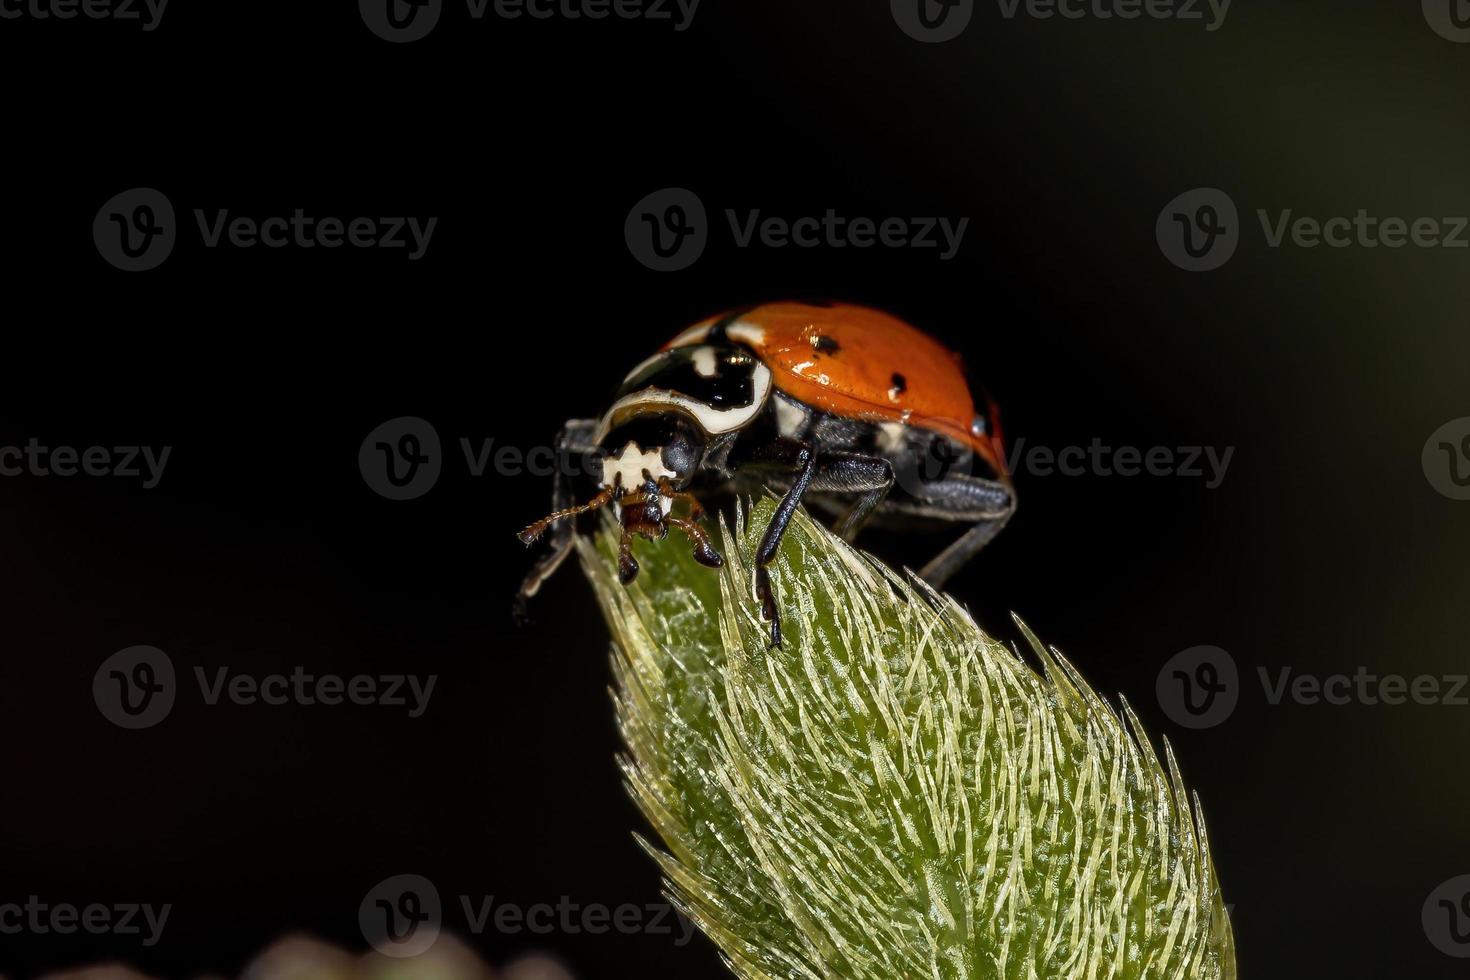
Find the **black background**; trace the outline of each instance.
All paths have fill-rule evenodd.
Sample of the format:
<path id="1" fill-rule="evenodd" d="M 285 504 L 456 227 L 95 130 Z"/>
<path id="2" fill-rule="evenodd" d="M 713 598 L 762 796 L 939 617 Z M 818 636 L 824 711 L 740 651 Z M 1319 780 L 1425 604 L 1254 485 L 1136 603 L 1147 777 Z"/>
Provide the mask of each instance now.
<path id="1" fill-rule="evenodd" d="M 1246 977 L 1448 977 L 1460 967 L 1425 940 L 1419 910 L 1433 887 L 1470 869 L 1465 707 L 1268 704 L 1256 672 L 1449 674 L 1464 671 L 1469 507 L 1434 492 L 1419 465 L 1428 434 L 1466 411 L 1466 251 L 1267 248 L 1254 211 L 1415 216 L 1470 214 L 1464 98 L 1470 49 L 1437 37 L 1414 4 L 1238 2 L 1219 32 L 1179 21 L 1007 20 L 985 3 L 962 38 L 935 46 L 911 41 L 877 0 L 706 0 L 687 32 L 665 22 L 472 19 L 454 2 L 428 39 L 394 46 L 368 33 L 353 4 L 176 4 L 155 32 L 116 22 L 0 20 L 5 109 L 7 345 L 0 444 L 173 446 L 162 482 L 25 476 L 0 480 L 0 732 L 5 748 L 3 897 L 61 902 L 171 902 L 175 909 L 156 948 L 125 937 L 0 936 L 0 965 L 21 974 L 113 956 L 165 975 L 238 970 L 254 950 L 294 928 L 360 947 L 356 910 L 364 891 L 391 873 L 425 874 L 441 891 L 515 902 L 657 902 L 658 875 L 630 838 L 644 824 L 618 783 L 604 624 L 575 570 L 547 586 L 525 631 L 509 622 L 509 600 L 528 559 L 511 533 L 546 509 L 546 480 L 466 473 L 459 438 L 532 448 L 568 417 L 595 414 L 626 369 L 685 325 L 726 307 L 790 296 L 829 296 L 886 307 L 950 342 L 1002 406 L 1008 436 L 1033 445 L 1235 446 L 1227 479 L 1017 476 L 1022 509 L 1010 527 L 951 587 L 991 632 L 1015 640 L 1011 609 L 1171 741 L 1203 803 Z M 100 661 L 134 643 L 160 646 L 180 669 L 438 674 L 431 709 L 207 706 L 188 692 L 158 728 L 123 732 L 101 717 L 89 692 Z M 262 217 L 302 208 L 314 216 L 438 216 L 426 258 L 396 252 L 203 248 L 191 220 L 194 207 Z M 735 248 L 724 209 L 797 217 L 831 208 L 845 215 L 970 217 L 961 254 L 945 263 L 931 250 Z M 648 935 L 498 936 L 470 937 L 493 962 L 530 946 L 553 949 L 583 977 L 722 975 L 711 944 Z M 1179 271 L 1160 254 L 1153 223 L 1166 201 L 1195 186 L 1221 187 L 1240 205 L 1244 241 L 1230 264 L 1206 275 Z M 623 242 L 623 219 L 643 195 L 669 185 L 695 190 L 713 219 L 711 246 L 690 270 L 660 275 L 637 264 Z M 89 229 L 104 200 L 137 185 L 164 191 L 181 216 L 181 243 L 159 270 L 126 275 L 101 260 Z M 385 419 L 423 416 L 446 443 L 445 475 L 426 497 L 396 504 L 370 492 L 357 469 L 358 444 Z M 1196 733 L 1173 724 L 1153 695 L 1158 668 L 1178 651 L 1203 643 L 1230 650 L 1243 675 L 1239 709 L 1223 725 Z M 874 540 L 893 561 L 920 563 L 930 543 Z"/>

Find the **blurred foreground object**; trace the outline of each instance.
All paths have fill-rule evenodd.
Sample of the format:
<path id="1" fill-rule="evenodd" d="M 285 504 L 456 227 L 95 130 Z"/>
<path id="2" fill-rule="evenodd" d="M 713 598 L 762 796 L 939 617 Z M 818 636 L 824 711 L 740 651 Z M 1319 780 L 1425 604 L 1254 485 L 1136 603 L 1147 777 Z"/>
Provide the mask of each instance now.
<path id="1" fill-rule="evenodd" d="M 519 957 L 499 970 L 492 970 L 470 949 L 453 936 L 442 932 L 432 948 L 415 957 L 391 958 L 376 952 L 354 953 L 304 935 L 289 935 L 264 950 L 240 974 L 240 980 L 575 980 L 574 976 L 552 958 L 536 954 Z M 148 976 L 122 966 L 110 964 L 72 971 L 49 974 L 44 980 L 149 980 Z"/>
<path id="2" fill-rule="evenodd" d="M 726 567 L 714 576 L 679 546 L 646 547 L 641 578 L 627 590 L 618 584 L 615 529 L 579 543 L 581 557 L 614 633 L 617 714 L 630 755 L 621 761 L 631 792 L 669 851 L 642 842 L 662 867 L 673 899 L 719 946 L 732 970 L 748 978 L 1178 978 L 1230 980 L 1236 976 L 1234 947 L 1197 800 L 1191 802 L 1167 742 L 1163 767 L 1125 701 L 1121 715 L 1102 701 L 1069 663 L 1019 624 L 1045 675 L 981 631 L 958 604 L 892 572 L 798 513 L 775 568 L 787 624 L 785 648 L 770 649 L 751 588 L 751 557 L 775 506 L 769 499 L 722 533 Z"/>

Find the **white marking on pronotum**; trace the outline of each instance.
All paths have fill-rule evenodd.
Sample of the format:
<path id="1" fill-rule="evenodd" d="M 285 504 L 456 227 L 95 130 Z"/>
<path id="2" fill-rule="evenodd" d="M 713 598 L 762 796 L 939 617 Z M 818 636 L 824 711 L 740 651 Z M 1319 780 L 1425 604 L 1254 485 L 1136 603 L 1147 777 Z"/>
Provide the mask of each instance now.
<path id="1" fill-rule="evenodd" d="M 636 366 L 625 376 L 624 383 L 631 381 L 634 377 L 641 373 L 656 363 L 668 357 L 668 351 L 662 351 L 647 358 Z"/>
<path id="2" fill-rule="evenodd" d="M 669 347 L 675 347 L 686 346 L 690 344 L 705 342 L 711 330 L 711 324 L 700 324 L 685 329 L 670 342 Z"/>
<path id="3" fill-rule="evenodd" d="M 766 337 L 766 330 L 758 325 L 741 321 L 726 326 L 724 333 L 728 338 L 746 343 L 758 349 L 764 345 Z M 701 324 L 685 329 L 670 342 L 669 347 L 679 347 L 705 342 L 712 331 L 714 324 Z"/>
<path id="4" fill-rule="evenodd" d="M 631 439 L 617 456 L 609 456 L 603 460 L 603 486 L 614 486 L 620 477 L 623 489 L 633 490 L 646 482 L 645 471 L 656 480 L 663 477 L 673 478 L 676 474 L 664 466 L 660 450 L 656 448 L 645 453 Z"/>
<path id="5" fill-rule="evenodd" d="M 752 396 L 751 404 L 721 409 L 680 393 L 658 388 L 648 388 L 630 394 L 615 402 L 601 421 L 595 440 L 600 443 L 612 428 L 612 420 L 631 410 L 646 408 L 676 408 L 689 414 L 712 436 L 737 430 L 750 422 L 763 408 L 771 392 L 772 378 L 770 368 L 757 360 L 751 368 Z"/>
<path id="6" fill-rule="evenodd" d="M 745 342 L 758 349 L 764 345 L 766 336 L 764 328 L 754 324 L 746 323 L 742 321 L 728 326 L 725 332 L 727 336 L 735 340 Z"/>
<path id="7" fill-rule="evenodd" d="M 692 362 L 696 372 L 702 377 L 708 378 L 713 377 L 718 373 L 718 369 L 715 348 L 703 345 L 692 352 Z"/>
<path id="8" fill-rule="evenodd" d="M 887 422 L 879 425 L 878 444 L 880 451 L 887 453 L 892 453 L 902 446 L 905 428 L 903 424 L 895 422 Z"/>
<path id="9" fill-rule="evenodd" d="M 795 436 L 805 425 L 808 418 L 808 412 L 797 403 L 789 399 L 778 396 L 775 401 L 775 409 L 779 434 L 786 436 Z"/>

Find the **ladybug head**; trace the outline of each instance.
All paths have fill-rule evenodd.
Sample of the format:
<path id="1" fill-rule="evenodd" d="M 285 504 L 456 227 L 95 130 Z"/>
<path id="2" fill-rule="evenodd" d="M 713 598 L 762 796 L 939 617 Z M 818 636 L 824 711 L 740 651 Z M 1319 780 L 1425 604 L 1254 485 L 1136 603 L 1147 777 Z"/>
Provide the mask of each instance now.
<path id="1" fill-rule="evenodd" d="M 692 416 L 678 410 L 666 410 L 640 412 L 613 426 L 601 441 L 601 491 L 589 502 L 548 516 L 520 533 L 521 540 L 529 545 L 554 522 L 611 505 L 622 523 L 619 563 L 620 578 L 626 585 L 637 576 L 639 567 L 630 550 L 634 535 L 652 540 L 665 538 L 671 526 L 692 538 L 696 561 L 714 568 L 724 564 L 697 521 L 702 510 L 687 489 L 703 462 L 710 437 Z M 691 503 L 690 520 L 673 515 L 675 501 L 682 498 Z"/>
<path id="2" fill-rule="evenodd" d="M 602 492 L 609 493 L 624 528 L 620 553 L 620 577 L 626 585 L 638 574 L 638 564 L 632 557 L 630 543 L 634 535 L 651 540 L 665 538 L 671 525 L 689 535 L 695 544 L 695 559 L 712 567 L 720 567 L 723 559 L 713 550 L 704 531 L 691 521 L 672 515 L 676 498 L 694 499 L 685 491 L 702 464 L 708 438 L 704 428 L 681 411 L 662 411 L 640 414 L 612 428 L 602 442 Z M 695 518 L 700 510 L 693 502 Z"/>
<path id="3" fill-rule="evenodd" d="M 708 441 L 707 433 L 693 418 L 678 410 L 663 410 L 638 414 L 612 427 L 601 441 L 602 463 L 602 488 L 612 490 L 615 500 L 635 492 L 653 491 L 669 497 L 687 487 L 700 467 Z"/>

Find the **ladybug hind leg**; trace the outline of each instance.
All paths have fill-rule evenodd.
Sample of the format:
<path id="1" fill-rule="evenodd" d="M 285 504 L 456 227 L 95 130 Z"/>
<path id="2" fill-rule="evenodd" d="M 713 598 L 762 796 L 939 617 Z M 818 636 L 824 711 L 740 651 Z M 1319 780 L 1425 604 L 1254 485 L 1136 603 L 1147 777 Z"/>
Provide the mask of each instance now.
<path id="1" fill-rule="evenodd" d="M 965 476 L 952 476 L 944 480 L 928 485 L 924 491 L 924 503 L 945 511 L 956 521 L 973 521 L 974 525 L 920 570 L 920 576 L 935 589 L 942 589 L 949 579 L 1000 532 L 1013 514 L 1016 506 L 1016 497 L 1008 483 Z"/>

